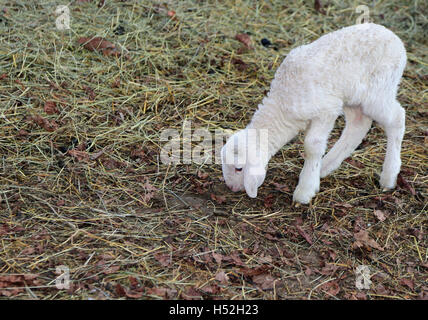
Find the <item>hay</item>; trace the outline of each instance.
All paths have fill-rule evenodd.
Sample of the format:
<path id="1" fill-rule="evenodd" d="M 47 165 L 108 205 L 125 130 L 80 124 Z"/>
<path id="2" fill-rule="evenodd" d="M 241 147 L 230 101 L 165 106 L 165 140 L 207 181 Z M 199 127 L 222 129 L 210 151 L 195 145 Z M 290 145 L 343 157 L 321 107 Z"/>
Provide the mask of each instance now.
<path id="1" fill-rule="evenodd" d="M 0 297 L 52 299 L 168 298 L 283 299 L 426 299 L 427 243 L 427 73 L 426 4 L 422 1 L 409 2 L 401 0 L 368 2 L 373 20 L 390 28 L 402 38 L 408 50 L 408 64 L 398 97 L 407 111 L 407 127 L 402 153 L 403 166 L 399 188 L 382 194 L 377 181 L 385 150 L 385 138 L 382 130 L 375 126 L 356 153 L 334 174 L 322 180 L 321 191 L 309 206 L 293 207 L 291 199 L 302 163 L 302 138 L 286 146 L 272 159 L 266 180 L 257 199 L 229 192 L 221 181 L 221 167 L 215 164 L 167 166 L 159 162 L 160 132 L 167 128 L 181 129 L 184 120 L 191 120 L 193 128 L 222 129 L 241 129 L 249 120 L 283 58 L 292 48 L 314 40 L 323 34 L 355 22 L 357 1 L 321 1 L 323 14 L 307 1 L 234 2 L 184 1 L 161 4 L 156 1 L 107 1 L 99 8 L 98 1 L 74 2 L 70 5 L 70 30 L 56 31 L 54 11 L 58 1 L 33 2 L 16 0 L 2 2 L 0 6 L 0 165 Z M 80 37 L 101 37 L 113 43 L 121 55 L 111 55 L 87 50 L 77 42 Z M 355 286 L 355 268 L 362 264 L 370 266 L 373 276 L 371 289 L 359 291 Z M 55 288 L 56 269 L 60 264 L 70 268 L 72 284 L 68 291 Z M 367 229 L 371 246 L 357 243 L 354 236 Z M 234 37 L 246 32 L 252 40 L 252 47 L 246 47 Z M 332 135 L 332 142 L 337 139 L 343 124 L 341 119 Z M 261 43 L 263 37 L 273 44 L 265 47 Z M 20 275 L 37 275 L 36 280 Z"/>

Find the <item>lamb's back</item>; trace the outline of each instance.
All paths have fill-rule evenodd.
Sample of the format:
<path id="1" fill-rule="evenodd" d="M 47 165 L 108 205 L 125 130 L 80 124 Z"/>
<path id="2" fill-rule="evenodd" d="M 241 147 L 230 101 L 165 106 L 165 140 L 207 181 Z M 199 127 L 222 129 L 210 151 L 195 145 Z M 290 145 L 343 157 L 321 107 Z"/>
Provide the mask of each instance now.
<path id="1" fill-rule="evenodd" d="M 285 103 L 292 104 L 299 100 L 311 100 L 322 98 L 318 95 L 327 94 L 343 100 L 353 100 L 356 91 L 369 90 L 373 83 L 390 74 L 392 79 L 398 84 L 406 62 L 405 48 L 401 40 L 391 31 L 380 25 L 370 23 L 368 24 L 350 26 L 325 35 L 310 44 L 301 46 L 294 49 L 289 53 L 277 71 L 271 86 L 271 92 L 279 91 Z M 301 96 L 293 98 L 293 95 Z"/>

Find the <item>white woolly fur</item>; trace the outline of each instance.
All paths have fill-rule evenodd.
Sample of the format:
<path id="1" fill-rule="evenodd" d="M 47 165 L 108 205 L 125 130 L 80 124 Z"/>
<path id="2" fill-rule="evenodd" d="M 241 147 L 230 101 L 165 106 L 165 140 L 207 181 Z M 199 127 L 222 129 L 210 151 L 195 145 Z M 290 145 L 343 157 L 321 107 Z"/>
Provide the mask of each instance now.
<path id="1" fill-rule="evenodd" d="M 400 156 L 401 144 L 405 127 L 405 111 L 396 99 L 397 90 L 406 62 L 406 53 L 403 43 L 394 33 L 382 26 L 375 24 L 364 24 L 347 27 L 325 35 L 313 42 L 293 49 L 279 67 L 271 84 L 270 91 L 259 106 L 248 126 L 230 137 L 222 150 L 222 161 L 223 173 L 226 184 L 234 191 L 245 189 L 250 197 L 257 197 L 257 189 L 264 181 L 268 161 L 280 148 L 294 137 L 302 130 L 306 130 L 304 143 L 305 161 L 293 199 L 301 203 L 308 203 L 319 190 L 320 178 L 329 174 L 339 167 L 342 161 L 352 153 L 360 143 L 370 128 L 373 119 L 384 128 L 387 138 L 387 149 L 380 180 L 381 186 L 385 189 L 394 188 L 401 164 Z M 340 138 L 329 152 L 323 157 L 326 150 L 327 141 L 336 119 L 341 114 L 345 115 L 346 124 Z M 247 146 L 246 139 L 251 128 L 256 132 L 256 136 L 260 136 L 261 129 L 268 129 L 268 140 Z M 244 162 L 239 155 L 246 155 Z"/>

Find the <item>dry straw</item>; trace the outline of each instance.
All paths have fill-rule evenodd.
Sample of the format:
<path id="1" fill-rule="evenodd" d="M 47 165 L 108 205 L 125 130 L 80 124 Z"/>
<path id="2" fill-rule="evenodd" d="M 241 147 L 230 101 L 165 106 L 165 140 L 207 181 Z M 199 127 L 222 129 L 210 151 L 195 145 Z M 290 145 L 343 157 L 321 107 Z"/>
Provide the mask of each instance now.
<path id="1" fill-rule="evenodd" d="M 390 28 L 402 38 L 408 51 L 408 63 L 398 97 L 407 111 L 407 125 L 402 154 L 403 165 L 398 188 L 382 194 L 377 182 L 385 150 L 385 135 L 376 125 L 353 156 L 335 173 L 321 182 L 321 191 L 309 206 L 293 207 L 291 198 L 302 163 L 302 137 L 284 148 L 272 159 L 266 180 L 257 199 L 229 192 L 221 180 L 221 169 L 218 164 L 166 166 L 159 162 L 161 130 L 169 128 L 181 129 L 184 120 L 191 120 L 194 127 L 209 129 L 238 129 L 244 127 L 264 95 L 279 64 L 292 48 L 314 40 L 323 34 L 354 23 L 359 15 L 354 11 L 359 1 L 316 1 L 323 6 L 315 8 L 312 1 L 169 1 L 71 1 L 70 6 L 70 30 L 56 30 L 54 12 L 58 1 L 5 1 L 0 5 L 0 297 L 59 299 L 162 298 L 289 299 L 410 299 L 427 298 L 427 99 L 427 4 L 423 1 L 371 1 L 367 3 L 373 20 Z M 100 37 L 114 44 L 120 54 L 112 55 L 86 49 L 77 42 L 82 37 Z M 355 286 L 355 270 L 358 265 L 369 265 L 373 273 L 371 289 L 360 291 Z M 72 284 L 69 290 L 55 289 L 56 268 L 59 264 L 69 267 Z M 331 141 L 338 138 L 344 121 L 339 120 Z M 239 34 L 248 34 L 251 45 L 241 44 Z"/>

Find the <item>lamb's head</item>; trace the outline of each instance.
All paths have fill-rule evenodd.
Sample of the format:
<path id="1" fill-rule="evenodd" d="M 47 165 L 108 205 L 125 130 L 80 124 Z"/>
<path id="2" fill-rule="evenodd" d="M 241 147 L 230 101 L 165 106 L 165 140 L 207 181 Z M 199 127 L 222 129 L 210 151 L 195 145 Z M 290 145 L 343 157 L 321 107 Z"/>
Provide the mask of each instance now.
<path id="1" fill-rule="evenodd" d="M 246 128 L 231 136 L 221 150 L 221 155 L 223 175 L 226 185 L 234 192 L 245 190 L 249 197 L 255 198 L 257 195 L 257 189 L 263 182 L 265 178 L 267 161 L 263 161 L 264 158 L 260 151 L 259 143 L 252 139 L 253 137 Z"/>

